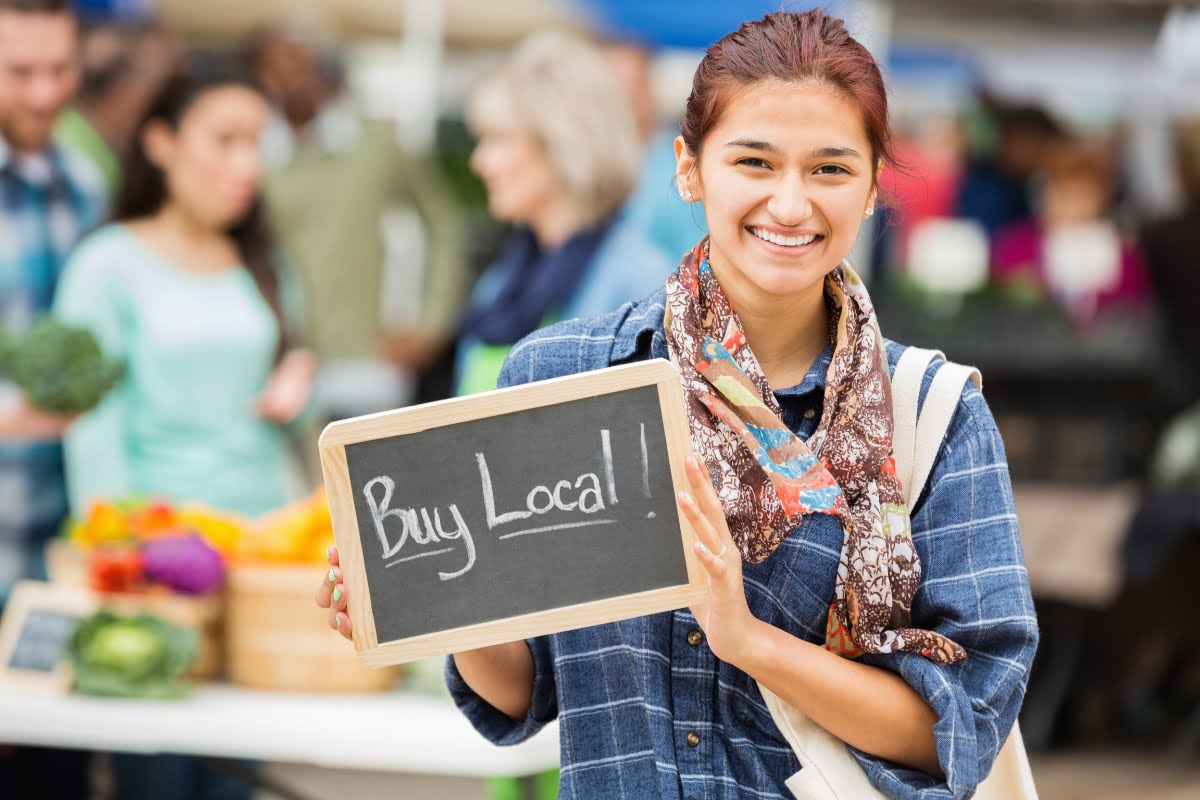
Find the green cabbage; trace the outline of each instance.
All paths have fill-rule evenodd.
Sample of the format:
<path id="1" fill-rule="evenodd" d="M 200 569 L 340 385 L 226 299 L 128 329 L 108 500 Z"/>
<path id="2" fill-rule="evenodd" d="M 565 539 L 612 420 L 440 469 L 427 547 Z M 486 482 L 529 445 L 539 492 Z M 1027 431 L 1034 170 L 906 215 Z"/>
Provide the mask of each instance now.
<path id="1" fill-rule="evenodd" d="M 116 697 L 173 698 L 185 695 L 190 687 L 180 677 L 194 659 L 198 645 L 198 633 L 193 630 L 177 628 L 151 615 L 122 616 L 103 609 L 81 622 L 75 631 L 71 644 L 71 660 L 75 690 L 82 693 Z"/>

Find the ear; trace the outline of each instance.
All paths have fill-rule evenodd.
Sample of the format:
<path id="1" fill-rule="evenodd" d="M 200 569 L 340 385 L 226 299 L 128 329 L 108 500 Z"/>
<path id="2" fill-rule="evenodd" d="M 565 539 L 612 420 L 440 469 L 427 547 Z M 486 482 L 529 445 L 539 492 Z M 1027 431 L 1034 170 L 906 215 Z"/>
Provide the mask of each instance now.
<path id="1" fill-rule="evenodd" d="M 696 158 L 690 152 L 681 135 L 677 136 L 674 142 L 676 161 L 676 183 L 681 196 L 687 202 L 701 200 Z"/>
<path id="2" fill-rule="evenodd" d="M 155 119 L 148 122 L 144 127 L 140 135 L 140 144 L 148 162 L 161 169 L 171 160 L 175 142 L 173 133 L 167 124 L 160 120 Z"/>

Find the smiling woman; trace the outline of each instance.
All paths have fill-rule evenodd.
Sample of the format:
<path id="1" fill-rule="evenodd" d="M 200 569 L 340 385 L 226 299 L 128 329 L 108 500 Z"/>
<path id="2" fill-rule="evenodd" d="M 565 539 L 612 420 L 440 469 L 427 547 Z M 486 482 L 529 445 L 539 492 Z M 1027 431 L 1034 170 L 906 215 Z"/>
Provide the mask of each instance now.
<path id="1" fill-rule="evenodd" d="M 703 201 L 710 235 L 688 254 L 657 295 L 603 317 L 564 323 L 534 333 L 513 348 L 499 377 L 505 386 L 650 358 L 669 358 L 681 372 L 694 453 L 687 470 L 690 490 L 677 500 L 698 536 L 697 555 L 709 577 L 709 596 L 690 609 L 457 654 L 447 663 L 447 683 L 464 713 L 485 736 L 500 744 L 520 742 L 557 717 L 562 741 L 562 797 L 836 797 L 819 764 L 799 762 L 763 698 L 768 690 L 849 747 L 859 788 L 844 796 L 864 797 L 863 775 L 883 795 L 908 798 L 959 798 L 974 794 L 1015 722 L 1038 638 L 1001 440 L 985 400 L 972 383 L 946 397 L 954 412 L 923 492 L 906 502 L 895 455 L 905 422 L 893 416 L 891 381 L 905 347 L 884 340 L 865 286 L 845 260 L 863 221 L 874 209 L 879 168 L 892 159 L 886 92 L 877 64 L 837 18 L 815 11 L 773 14 L 743 25 L 710 48 L 696 73 L 676 146 L 678 182 L 684 200 Z M 336 627 L 349 636 L 335 552 L 335 566 L 317 594 Z M 938 359 L 922 377 L 927 388 L 944 364 Z"/>

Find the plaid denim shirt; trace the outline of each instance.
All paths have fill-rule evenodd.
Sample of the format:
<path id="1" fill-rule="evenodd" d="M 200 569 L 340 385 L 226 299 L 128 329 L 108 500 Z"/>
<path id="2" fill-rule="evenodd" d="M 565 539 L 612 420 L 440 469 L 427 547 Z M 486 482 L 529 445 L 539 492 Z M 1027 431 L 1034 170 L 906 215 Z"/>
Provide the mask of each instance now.
<path id="1" fill-rule="evenodd" d="M 0 138 L 0 325 L 10 335 L 20 335 L 37 316 L 49 312 L 61 270 L 72 247 L 88 229 L 97 223 L 102 209 L 102 189 L 98 176 L 74 156 L 54 146 L 32 160 L 15 158 L 6 142 Z M 60 444 L 26 444 L 0 443 L 0 602 L 14 580 L 38 575 L 41 570 L 41 547 L 44 540 L 55 533 L 67 511 Z M 16 389 L 0 375 L 0 405 L 16 400 Z"/>
<path id="2" fill-rule="evenodd" d="M 557 716 L 561 740 L 561 797 L 586 800 L 790 798 L 783 782 L 802 766 L 774 724 L 753 678 L 714 657 L 687 609 L 528 640 L 536 666 L 531 707 L 525 720 L 513 720 L 489 705 L 468 687 L 448 658 L 445 679 L 457 704 L 480 733 L 497 744 L 520 743 Z M 917 655 L 864 656 L 865 661 L 900 674 L 937 712 L 936 743 L 945 781 L 854 751 L 873 784 L 890 796 L 905 798 L 960 798 L 970 796 L 991 765 L 1012 726 L 1022 702 L 1038 636 L 1002 442 L 983 396 L 968 382 L 928 482 L 912 513 L 912 531 L 925 576 L 913 604 L 914 625 L 944 632 L 966 648 L 970 656 L 962 664 L 942 668 Z M 664 292 L 603 317 L 564 322 L 532 334 L 512 350 L 499 384 L 517 384 L 667 355 L 663 330 Z M 809 642 L 821 643 L 844 533 L 833 516 L 812 515 L 762 564 L 742 566 L 750 611 L 757 617 Z M 785 423 L 802 437 L 811 436 L 820 418 L 830 351 L 826 350 L 799 385 L 777 392 Z M 892 369 L 905 347 L 887 343 Z M 924 378 L 921 402 L 936 369 L 934 364 Z"/>

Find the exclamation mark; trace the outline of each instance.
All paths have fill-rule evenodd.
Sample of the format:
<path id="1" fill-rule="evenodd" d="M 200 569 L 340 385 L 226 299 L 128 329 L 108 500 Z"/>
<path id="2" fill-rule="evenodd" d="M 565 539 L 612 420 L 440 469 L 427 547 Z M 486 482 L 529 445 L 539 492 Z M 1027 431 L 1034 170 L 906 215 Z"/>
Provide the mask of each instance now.
<path id="1" fill-rule="evenodd" d="M 645 432 L 645 424 L 640 422 L 640 451 L 642 463 L 642 486 L 644 494 L 648 499 L 652 499 L 649 482 L 649 474 L 648 457 Z M 647 516 L 652 520 L 656 515 L 654 511 L 650 511 Z"/>

